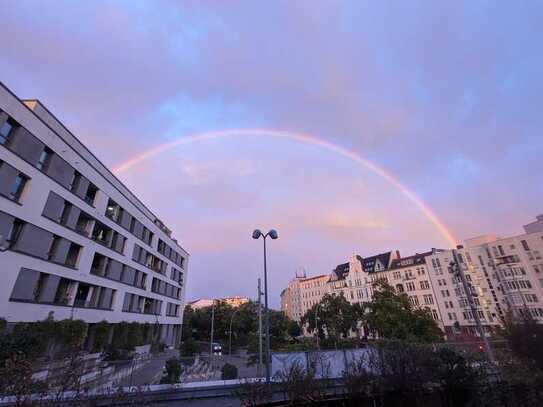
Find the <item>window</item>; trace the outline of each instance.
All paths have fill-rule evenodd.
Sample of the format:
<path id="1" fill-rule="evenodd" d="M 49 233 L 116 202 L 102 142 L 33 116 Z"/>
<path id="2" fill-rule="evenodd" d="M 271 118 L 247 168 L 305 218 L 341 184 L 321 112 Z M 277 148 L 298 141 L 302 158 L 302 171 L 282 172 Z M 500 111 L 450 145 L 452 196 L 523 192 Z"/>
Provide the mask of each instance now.
<path id="1" fill-rule="evenodd" d="M 92 235 L 92 239 L 99 242 L 103 244 L 107 244 L 111 230 L 112 229 L 110 229 L 104 225 L 96 221 L 93 231 Z"/>
<path id="2" fill-rule="evenodd" d="M 95 274 L 100 272 L 104 263 L 106 257 L 98 253 L 95 253 L 91 267 L 91 273 Z"/>
<path id="3" fill-rule="evenodd" d="M 58 249 L 61 239 L 59 236 L 55 235 L 54 235 L 51 242 L 49 250 L 47 254 L 47 259 L 52 261 Z"/>
<path id="4" fill-rule="evenodd" d="M 83 212 L 81 212 L 78 219 L 76 226 L 76 231 L 86 236 L 88 236 L 89 232 L 89 226 L 93 220 L 93 218 Z"/>
<path id="5" fill-rule="evenodd" d="M 14 123 L 9 119 L 8 120 L 4 122 L 0 128 L 0 143 L 1 145 L 5 145 L 9 142 L 9 137 L 14 127 Z"/>
<path id="6" fill-rule="evenodd" d="M 13 246 L 18 240 L 23 228 L 25 223 L 19 219 L 15 219 L 12 226 L 9 236 L 8 240 L 10 244 L 10 246 Z"/>
<path id="7" fill-rule="evenodd" d="M 50 161 L 53 154 L 53 151 L 47 147 L 45 147 L 42 152 L 40 156 L 37 164 L 37 168 L 43 171 L 46 171 Z"/>
<path id="8" fill-rule="evenodd" d="M 68 252 L 65 264 L 68 266 L 72 267 L 76 267 L 77 265 L 78 260 L 80 251 L 82 247 L 74 243 L 71 243 Z"/>
<path id="9" fill-rule="evenodd" d="M 420 281 L 420 285 L 421 289 L 428 289 L 430 288 L 429 283 L 427 280 L 423 280 L 425 281 Z"/>
<path id="10" fill-rule="evenodd" d="M 110 247 L 114 250 L 122 254 L 124 251 L 126 240 L 124 237 L 117 232 L 113 232 L 113 235 Z M 119 244 L 117 243 L 122 242 Z"/>
<path id="11" fill-rule="evenodd" d="M 414 282 L 407 282 L 406 285 L 406 290 L 409 291 L 415 291 L 415 286 Z"/>
<path id="12" fill-rule="evenodd" d="M 92 184 L 89 184 L 84 200 L 90 205 L 92 206 L 94 203 L 98 189 L 97 187 Z"/>
<path id="13" fill-rule="evenodd" d="M 424 303 L 427 305 L 432 305 L 434 303 L 433 298 L 431 294 L 425 294 L 427 295 L 423 295 Z"/>
<path id="14" fill-rule="evenodd" d="M 121 215 L 123 210 L 116 202 L 111 199 L 109 199 L 108 204 L 106 210 L 105 216 L 109 218 L 115 222 L 117 222 L 121 219 Z"/>
<path id="15" fill-rule="evenodd" d="M 66 201 L 65 200 L 64 205 L 60 219 L 60 223 L 64 225 L 67 223 L 70 212 L 71 212 L 72 204 Z"/>
<path id="16" fill-rule="evenodd" d="M 526 240 L 522 240 L 521 243 L 525 251 L 529 251 L 530 249 Z"/>
<path id="17" fill-rule="evenodd" d="M 502 246 L 500 245 L 498 245 L 498 249 L 500 254 L 503 256 L 505 255 L 505 253 Z"/>
<path id="18" fill-rule="evenodd" d="M 19 201 L 20 198 L 22 194 L 26 184 L 28 180 L 28 177 L 27 177 L 21 173 L 19 173 L 16 178 L 14 182 L 10 191 L 10 195 L 13 200 L 18 201 Z"/>
<path id="19" fill-rule="evenodd" d="M 438 319 L 439 321 L 439 317 L 436 310 L 432 309 L 431 311 L 433 319 L 437 321 Z"/>
<path id="20" fill-rule="evenodd" d="M 70 191 L 75 192 L 78 188 L 80 184 L 82 176 L 81 175 L 79 172 L 75 171 L 70 184 Z"/>

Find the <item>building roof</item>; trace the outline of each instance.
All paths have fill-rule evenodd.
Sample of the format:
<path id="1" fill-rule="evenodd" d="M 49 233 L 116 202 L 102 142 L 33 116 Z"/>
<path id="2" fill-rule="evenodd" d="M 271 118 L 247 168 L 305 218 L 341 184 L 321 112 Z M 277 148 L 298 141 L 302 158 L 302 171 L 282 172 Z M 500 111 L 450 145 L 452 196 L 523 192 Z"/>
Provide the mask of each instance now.
<path id="1" fill-rule="evenodd" d="M 324 275 L 319 275 L 311 277 L 307 277 L 300 280 L 303 282 L 304 282 L 316 279 L 325 278 L 330 276 L 328 275 L 322 274 Z"/>
<path id="2" fill-rule="evenodd" d="M 337 266 L 336 267 L 333 271 L 330 277 L 330 281 L 344 280 L 346 276 L 349 272 L 349 263 L 344 263 Z"/>
<path id="3" fill-rule="evenodd" d="M 367 273 L 372 273 L 387 270 L 389 267 L 390 261 L 392 254 L 391 250 L 388 252 L 382 253 L 377 255 L 365 258 L 358 256 L 357 257 L 360 262 L 362 266 L 363 271 Z"/>
<path id="4" fill-rule="evenodd" d="M 424 253 L 417 253 L 411 256 L 392 260 L 391 264 L 390 269 L 398 269 L 406 267 L 412 267 L 410 266 L 425 264 L 426 262 L 425 257 L 432 255 L 434 251 L 429 251 Z"/>

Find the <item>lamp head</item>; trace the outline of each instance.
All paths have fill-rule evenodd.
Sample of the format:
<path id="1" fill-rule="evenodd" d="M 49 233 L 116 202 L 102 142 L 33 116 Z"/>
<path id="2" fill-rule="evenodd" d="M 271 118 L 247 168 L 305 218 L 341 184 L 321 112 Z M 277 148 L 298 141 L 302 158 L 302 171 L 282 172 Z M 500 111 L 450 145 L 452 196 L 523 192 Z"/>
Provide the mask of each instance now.
<path id="1" fill-rule="evenodd" d="M 278 234 L 276 230 L 275 229 L 271 229 L 268 233 L 268 236 L 272 238 L 274 240 L 278 238 Z"/>
<path id="2" fill-rule="evenodd" d="M 253 231 L 252 236 L 253 239 L 258 239 L 262 236 L 262 232 L 258 229 L 257 229 Z"/>

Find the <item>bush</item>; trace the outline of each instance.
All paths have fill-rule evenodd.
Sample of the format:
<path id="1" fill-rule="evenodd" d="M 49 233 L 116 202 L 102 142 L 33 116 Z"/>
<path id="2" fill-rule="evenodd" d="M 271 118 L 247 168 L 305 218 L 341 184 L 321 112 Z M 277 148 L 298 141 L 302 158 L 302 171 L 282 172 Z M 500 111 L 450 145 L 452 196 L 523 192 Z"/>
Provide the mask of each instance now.
<path id="1" fill-rule="evenodd" d="M 87 331 L 87 324 L 81 320 L 76 320 L 66 319 L 58 322 L 57 339 L 65 345 L 72 349 L 79 349 L 83 344 L 86 337 Z"/>
<path id="2" fill-rule="evenodd" d="M 164 375 L 161 380 L 161 383 L 166 383 L 171 384 L 178 383 L 180 379 L 181 371 L 181 363 L 179 359 L 175 358 L 171 358 L 166 361 L 165 368 L 166 370 Z"/>
<path id="3" fill-rule="evenodd" d="M 111 326 L 107 321 L 103 320 L 103 321 L 96 323 L 92 328 L 94 335 L 92 346 L 92 352 L 101 352 L 105 350 L 108 345 L 109 337 Z"/>
<path id="4" fill-rule="evenodd" d="M 192 356 L 197 353 L 198 353 L 199 349 L 198 346 L 195 341 L 191 338 L 187 338 L 181 345 L 180 354 L 182 356 Z"/>
<path id="5" fill-rule="evenodd" d="M 284 394 L 284 398 L 295 403 L 309 402 L 313 402 L 324 399 L 326 395 L 326 381 L 316 379 L 313 369 L 307 371 L 298 360 L 277 375 L 273 378 L 279 379 L 281 383 L 280 385 Z"/>
<path id="6" fill-rule="evenodd" d="M 266 384 L 265 381 L 253 381 L 243 380 L 237 390 L 234 391 L 234 395 L 240 399 L 241 405 L 249 407 L 250 406 L 257 406 L 261 405 L 265 402 L 271 400 L 272 396 L 270 391 L 271 387 Z"/>
<path id="7" fill-rule="evenodd" d="M 238 370 L 236 366 L 228 363 L 227 363 L 223 366 L 222 371 L 221 380 L 228 380 L 237 379 L 238 377 Z"/>
<path id="8" fill-rule="evenodd" d="M 143 343 L 143 330 L 141 324 L 133 322 L 128 325 L 127 330 L 127 341 L 126 348 L 133 351 L 136 346 L 141 346 Z"/>

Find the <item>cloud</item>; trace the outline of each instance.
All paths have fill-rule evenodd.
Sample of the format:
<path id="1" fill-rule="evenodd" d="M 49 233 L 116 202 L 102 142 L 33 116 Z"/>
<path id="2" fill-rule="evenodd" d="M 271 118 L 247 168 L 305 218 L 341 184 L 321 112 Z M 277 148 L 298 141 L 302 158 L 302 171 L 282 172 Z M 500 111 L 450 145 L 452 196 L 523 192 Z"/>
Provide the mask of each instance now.
<path id="1" fill-rule="evenodd" d="M 225 128 L 264 127 L 306 132 L 352 150 L 384 167 L 427 202 L 460 238 L 487 232 L 510 233 L 541 211 L 541 162 L 543 118 L 539 111 L 543 101 L 543 57 L 539 51 L 543 5 L 535 1 L 521 4 L 476 1 L 443 3 L 412 2 L 396 3 L 342 2 L 280 1 L 264 4 L 252 1 L 118 2 L 45 2 L 38 9 L 32 1 L 22 0 L 1 9 L 2 56 L 0 63 L 1 79 L 21 97 L 37 97 L 110 167 L 151 146 L 195 132 Z M 194 247 L 194 295 L 208 295 L 204 274 L 222 264 L 221 258 L 233 256 L 232 265 L 242 275 L 253 268 L 246 258 L 244 233 L 255 225 L 280 226 L 286 237 L 276 248 L 281 251 L 283 274 L 305 262 L 313 269 L 328 269 L 352 250 L 367 251 L 396 247 L 420 251 L 440 240 L 430 228 L 420 228 L 420 214 L 379 179 L 327 154 L 313 154 L 311 149 L 277 141 L 252 144 L 236 141 L 179 149 L 123 175 L 123 179 L 176 230 L 182 242 Z"/>

